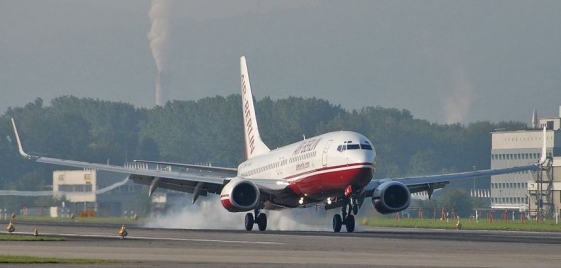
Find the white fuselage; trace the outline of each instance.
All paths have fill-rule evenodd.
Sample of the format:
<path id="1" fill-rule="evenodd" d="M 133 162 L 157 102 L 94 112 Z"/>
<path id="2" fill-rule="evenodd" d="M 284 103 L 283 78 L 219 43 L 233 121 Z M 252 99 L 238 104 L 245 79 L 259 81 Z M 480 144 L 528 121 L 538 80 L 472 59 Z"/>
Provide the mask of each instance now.
<path id="1" fill-rule="evenodd" d="M 332 132 L 300 141 L 251 158 L 239 165 L 238 170 L 238 176 L 244 178 L 257 178 L 264 179 L 285 180 L 296 195 L 318 200 L 334 196 L 344 192 L 347 187 L 351 185 L 354 190 L 360 190 L 371 181 L 375 168 L 375 151 L 370 141 L 362 135 L 354 132 L 345 131 Z"/>

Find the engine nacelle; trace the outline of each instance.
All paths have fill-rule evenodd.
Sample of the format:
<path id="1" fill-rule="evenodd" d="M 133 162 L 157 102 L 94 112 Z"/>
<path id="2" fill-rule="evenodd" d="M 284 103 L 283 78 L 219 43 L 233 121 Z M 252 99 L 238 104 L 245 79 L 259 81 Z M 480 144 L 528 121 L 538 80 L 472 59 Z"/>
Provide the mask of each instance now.
<path id="1" fill-rule="evenodd" d="M 387 214 L 404 210 L 409 206 L 411 198 L 410 192 L 407 186 L 400 182 L 396 181 L 389 181 L 381 184 L 375 189 L 372 195 L 372 201 L 373 205 L 377 211 L 383 214 Z"/>
<path id="2" fill-rule="evenodd" d="M 260 192 L 257 186 L 253 182 L 246 180 L 235 178 L 225 185 L 221 192 L 220 198 L 222 204 L 224 208 L 231 212 L 238 212 L 249 211 L 256 208 L 259 203 Z"/>

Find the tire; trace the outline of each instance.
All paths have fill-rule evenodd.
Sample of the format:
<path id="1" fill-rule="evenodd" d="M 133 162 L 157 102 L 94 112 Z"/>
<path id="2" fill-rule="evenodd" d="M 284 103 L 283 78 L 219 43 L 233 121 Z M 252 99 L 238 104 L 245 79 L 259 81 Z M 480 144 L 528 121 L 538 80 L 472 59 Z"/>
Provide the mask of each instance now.
<path id="1" fill-rule="evenodd" d="M 266 214 L 262 213 L 259 213 L 256 218 L 256 221 L 258 225 L 259 230 L 261 231 L 265 231 L 267 226 L 267 218 Z"/>
<path id="2" fill-rule="evenodd" d="M 355 219 L 354 215 L 348 215 L 346 219 L 345 225 L 346 225 L 347 232 L 353 232 L 355 228 Z"/>
<path id="3" fill-rule="evenodd" d="M 252 213 L 247 213 L 245 217 L 245 228 L 247 231 L 251 231 L 253 228 L 255 221 L 254 223 L 254 218 Z"/>
<path id="4" fill-rule="evenodd" d="M 333 218 L 333 229 L 335 233 L 340 232 L 342 225 L 342 220 L 341 215 L 337 214 L 335 214 Z"/>

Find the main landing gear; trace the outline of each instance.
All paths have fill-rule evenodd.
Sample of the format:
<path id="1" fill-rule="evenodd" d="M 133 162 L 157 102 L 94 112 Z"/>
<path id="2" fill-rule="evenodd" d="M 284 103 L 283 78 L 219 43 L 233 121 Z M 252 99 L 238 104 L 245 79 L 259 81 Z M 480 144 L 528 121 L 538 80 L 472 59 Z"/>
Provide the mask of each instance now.
<path id="1" fill-rule="evenodd" d="M 334 232 L 340 232 L 343 223 L 346 227 L 347 232 L 353 232 L 355 228 L 355 216 L 358 211 L 358 204 L 357 199 L 353 197 L 346 200 L 345 204 L 342 207 L 342 211 L 341 215 L 335 214 L 333 218 L 333 228 Z M 347 210 L 349 211 L 347 214 Z"/>
<path id="2" fill-rule="evenodd" d="M 260 213 L 258 209 L 255 209 L 254 212 L 255 216 L 251 213 L 247 213 L 245 217 L 245 229 L 250 232 L 253 228 L 254 224 L 257 224 L 260 231 L 265 231 L 267 226 L 267 219 L 266 214 L 262 213 Z"/>

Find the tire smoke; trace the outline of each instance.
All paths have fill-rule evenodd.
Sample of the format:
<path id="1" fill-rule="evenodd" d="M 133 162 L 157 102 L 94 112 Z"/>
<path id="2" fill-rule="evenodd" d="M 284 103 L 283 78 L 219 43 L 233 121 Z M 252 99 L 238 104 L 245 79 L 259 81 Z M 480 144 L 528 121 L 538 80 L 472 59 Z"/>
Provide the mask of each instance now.
<path id="1" fill-rule="evenodd" d="M 200 198 L 195 205 L 179 204 L 168 209 L 167 213 L 163 215 L 158 215 L 147 220 L 146 227 L 155 228 L 202 229 L 244 230 L 244 218 L 246 213 L 231 213 L 224 209 L 221 204 L 218 196 L 209 196 L 204 198 Z M 271 211 L 261 210 L 266 213 L 268 218 L 267 230 L 298 231 L 331 231 L 331 218 L 321 216 L 313 215 L 314 208 L 309 208 L 305 209 L 287 209 L 279 211 Z M 257 225 L 255 225 L 253 231 L 258 230 Z"/>

